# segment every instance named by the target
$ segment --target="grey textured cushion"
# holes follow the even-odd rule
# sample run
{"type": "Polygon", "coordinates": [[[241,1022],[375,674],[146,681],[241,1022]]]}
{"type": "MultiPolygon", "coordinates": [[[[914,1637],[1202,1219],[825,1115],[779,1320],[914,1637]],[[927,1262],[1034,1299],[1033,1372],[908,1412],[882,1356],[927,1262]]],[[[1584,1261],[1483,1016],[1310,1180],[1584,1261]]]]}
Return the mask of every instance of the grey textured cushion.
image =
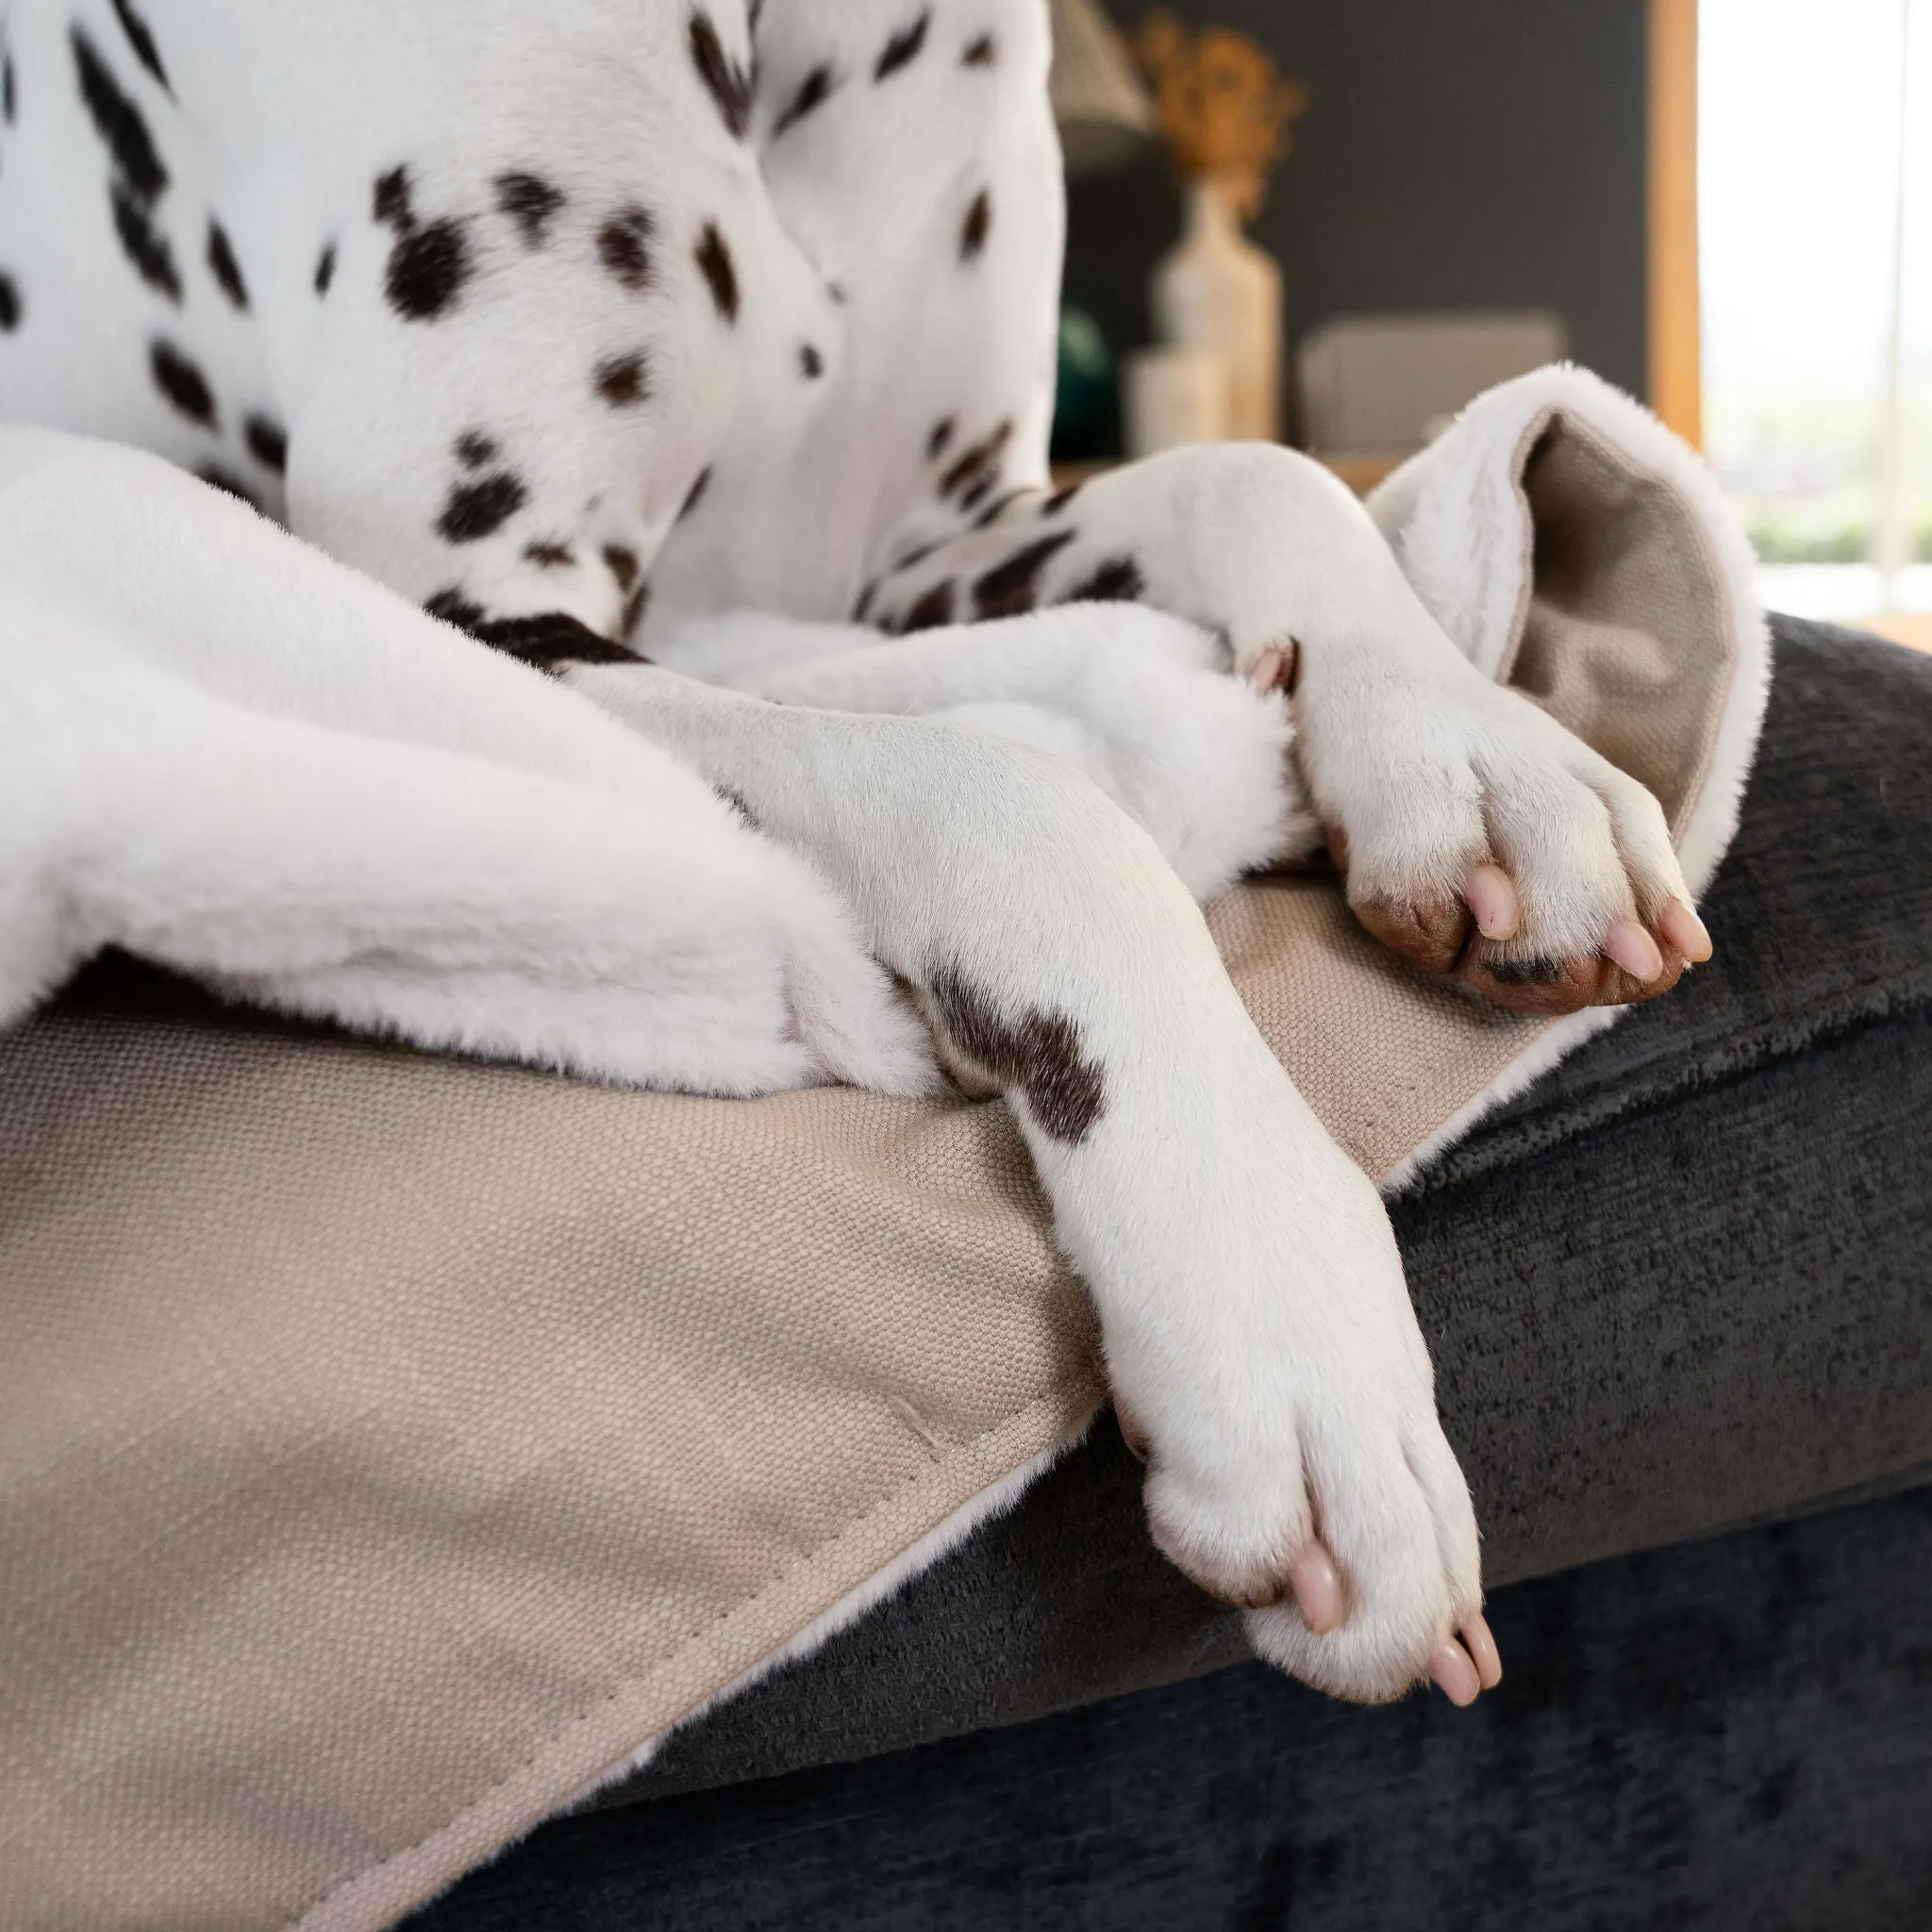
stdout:
{"type": "MultiPolygon", "coordinates": [[[[1635,1012],[1485,1123],[1393,1208],[1412,1289],[1437,1363],[1444,1420],[1476,1492],[1491,1586],[1814,1507],[1823,1499],[1908,1481],[1932,1462],[1932,659],[1818,625],[1779,619],[1772,708],[1740,833],[1706,907],[1720,953],[1669,998],[1635,1012]]],[[[1107,1421],[1017,1508],[818,1654],[690,1726],[613,1803],[906,1746],[1207,1671],[1244,1655],[1238,1619],[1192,1589],[1152,1552],[1141,1526],[1139,1471],[1107,1421]]]]}

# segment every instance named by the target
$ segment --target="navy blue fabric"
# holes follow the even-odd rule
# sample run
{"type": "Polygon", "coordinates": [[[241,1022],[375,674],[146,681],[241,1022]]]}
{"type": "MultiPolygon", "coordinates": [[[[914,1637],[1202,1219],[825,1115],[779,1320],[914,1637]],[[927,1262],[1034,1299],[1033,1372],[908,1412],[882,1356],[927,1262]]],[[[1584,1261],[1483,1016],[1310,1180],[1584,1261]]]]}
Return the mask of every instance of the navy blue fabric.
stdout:
{"type": "Polygon", "coordinates": [[[1932,1925],[1932,1491],[1666,1552],[1628,1557],[1499,1593],[1491,1613],[1509,1667],[1502,1687],[1467,1713],[1432,1695],[1377,1711],[1337,1706],[1253,1663],[1041,1721],[862,1762],[555,1822],[408,1923],[411,1932],[1041,1932],[1292,1928],[1292,1932],[1907,1932],[1932,1925]]]}

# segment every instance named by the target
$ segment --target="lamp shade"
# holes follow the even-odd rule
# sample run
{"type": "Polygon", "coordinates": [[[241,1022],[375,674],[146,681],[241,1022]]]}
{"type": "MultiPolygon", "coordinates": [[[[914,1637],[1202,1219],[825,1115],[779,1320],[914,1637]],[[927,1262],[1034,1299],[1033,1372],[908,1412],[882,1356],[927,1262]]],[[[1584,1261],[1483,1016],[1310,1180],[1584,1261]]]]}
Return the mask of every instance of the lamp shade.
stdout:
{"type": "Polygon", "coordinates": [[[1050,96],[1069,174],[1095,173],[1123,163],[1155,131],[1153,107],[1121,35],[1097,0],[1050,0],[1053,56],[1050,77],[1050,96]]]}

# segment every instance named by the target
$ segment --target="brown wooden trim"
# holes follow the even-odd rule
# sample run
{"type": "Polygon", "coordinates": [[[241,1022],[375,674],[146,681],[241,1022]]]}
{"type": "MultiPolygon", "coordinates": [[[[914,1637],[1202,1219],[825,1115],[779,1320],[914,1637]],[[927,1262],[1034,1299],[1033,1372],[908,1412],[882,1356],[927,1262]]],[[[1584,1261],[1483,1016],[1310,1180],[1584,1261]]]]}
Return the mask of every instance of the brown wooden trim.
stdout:
{"type": "MultiPolygon", "coordinates": [[[[1309,452],[1359,496],[1368,494],[1415,451],[1341,456],[1320,452],[1309,452]]],[[[1121,465],[1114,459],[1052,464],[1051,480],[1056,490],[1076,487],[1121,465]]]]}
{"type": "Polygon", "coordinates": [[[1890,611],[1879,614],[1861,616],[1853,621],[1860,628],[1872,630],[1896,642],[1932,655],[1932,615],[1890,611]]]}
{"type": "Polygon", "coordinates": [[[1313,452],[1317,459],[1329,469],[1358,495],[1366,495],[1405,461],[1413,450],[1388,453],[1373,452],[1346,456],[1324,452],[1313,452]]]}
{"type": "Polygon", "coordinates": [[[1696,447],[1702,442],[1702,405],[1697,189],[1697,0],[1650,0],[1648,62],[1648,367],[1650,405],[1665,424],[1696,447]]]}

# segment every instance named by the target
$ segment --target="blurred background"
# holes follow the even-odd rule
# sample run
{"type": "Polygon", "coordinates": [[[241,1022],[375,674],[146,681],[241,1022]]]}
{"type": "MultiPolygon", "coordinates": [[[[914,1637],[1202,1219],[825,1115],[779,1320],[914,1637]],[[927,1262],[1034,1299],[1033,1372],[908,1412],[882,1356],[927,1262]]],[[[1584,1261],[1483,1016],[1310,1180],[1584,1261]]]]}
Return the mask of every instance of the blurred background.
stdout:
{"type": "Polygon", "coordinates": [[[1070,216],[1056,459],[1074,468],[1207,433],[1281,434],[1367,488],[1481,387],[1553,355],[1568,354],[1642,397],[1703,449],[1744,513],[1775,608],[1865,623],[1932,647],[1932,0],[1056,0],[1056,96],[1069,154],[1070,216]]]}

